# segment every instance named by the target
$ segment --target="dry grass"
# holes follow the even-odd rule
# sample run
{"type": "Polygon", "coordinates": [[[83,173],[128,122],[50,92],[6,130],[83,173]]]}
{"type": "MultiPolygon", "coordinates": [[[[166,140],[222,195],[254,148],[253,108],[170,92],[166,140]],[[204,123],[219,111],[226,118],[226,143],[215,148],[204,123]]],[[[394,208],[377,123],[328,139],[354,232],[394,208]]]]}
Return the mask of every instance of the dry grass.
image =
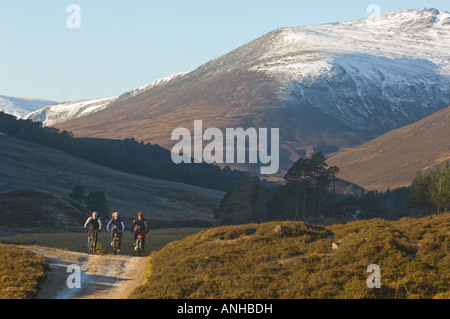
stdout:
{"type": "Polygon", "coordinates": [[[145,282],[131,295],[148,298],[317,298],[449,298],[450,264],[449,244],[450,214],[443,214],[419,219],[405,218],[398,221],[388,221],[380,219],[354,222],[343,225],[317,226],[302,222],[276,222],[215,228],[188,237],[183,240],[171,243],[149,257],[148,273],[145,282]],[[381,289],[368,289],[366,281],[370,274],[365,271],[370,264],[378,264],[381,269],[381,289]],[[337,250],[331,249],[333,241],[340,243],[337,250]],[[278,225],[284,226],[284,231],[276,231],[278,225]]]}
{"type": "Polygon", "coordinates": [[[48,268],[47,260],[41,256],[35,255],[29,251],[8,245],[0,244],[0,298],[26,299],[35,297],[37,293],[39,283],[45,279],[48,268]]]}

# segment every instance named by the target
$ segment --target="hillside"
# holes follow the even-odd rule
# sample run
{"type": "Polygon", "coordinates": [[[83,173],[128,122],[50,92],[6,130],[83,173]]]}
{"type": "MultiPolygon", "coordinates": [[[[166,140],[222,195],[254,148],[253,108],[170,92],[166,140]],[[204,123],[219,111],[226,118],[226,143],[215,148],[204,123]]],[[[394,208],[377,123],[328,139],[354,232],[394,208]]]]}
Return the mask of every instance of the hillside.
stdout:
{"type": "Polygon", "coordinates": [[[231,170],[229,166],[222,169],[217,165],[205,163],[193,165],[183,163],[175,164],[171,157],[171,151],[163,148],[158,145],[145,144],[134,139],[119,140],[83,138],[75,138],[68,132],[59,130],[52,127],[43,126],[41,122],[34,122],[30,120],[18,119],[11,115],[0,112],[0,134],[12,136],[30,142],[54,148],[97,164],[123,172],[140,176],[188,184],[200,187],[222,191],[228,191],[236,187],[247,173],[245,171],[231,170]]]}
{"type": "Polygon", "coordinates": [[[150,84],[133,90],[128,91],[118,96],[100,98],[56,103],[35,110],[26,114],[24,114],[23,119],[28,119],[41,122],[46,126],[49,126],[67,121],[73,119],[81,118],[105,109],[116,103],[122,102],[146,91],[154,87],[165,83],[183,74],[177,74],[157,80],[150,84]]]}
{"type": "MultiPolygon", "coordinates": [[[[117,171],[89,162],[55,149],[28,142],[1,134],[0,140],[0,194],[20,190],[39,190],[60,198],[67,198],[75,185],[82,185],[86,187],[86,191],[90,192],[99,190],[104,192],[108,201],[108,205],[111,210],[119,211],[126,218],[134,217],[138,211],[144,212],[149,220],[156,224],[160,221],[190,221],[192,226],[192,222],[209,223],[213,221],[212,209],[217,206],[224,194],[221,192],[188,185],[184,184],[137,176],[117,171]]],[[[109,215],[102,218],[109,219],[109,215]]]]}
{"type": "Polygon", "coordinates": [[[410,185],[418,170],[434,169],[439,166],[443,166],[450,158],[450,106],[420,121],[385,134],[356,148],[343,150],[335,154],[331,154],[327,160],[330,165],[337,165],[340,169],[339,177],[353,182],[367,189],[383,191],[389,188],[396,188],[410,185]]]}
{"type": "Polygon", "coordinates": [[[296,298],[335,299],[386,298],[392,299],[421,298],[450,298],[450,249],[450,213],[420,218],[405,218],[395,221],[377,219],[353,222],[343,225],[319,226],[301,222],[276,222],[223,227],[210,229],[169,244],[149,257],[146,279],[131,295],[135,298],[173,298],[194,299],[198,298],[287,299],[296,298]],[[381,279],[381,288],[368,289],[367,280],[371,273],[367,273],[367,267],[375,263],[380,267],[381,279]]]}
{"type": "Polygon", "coordinates": [[[23,97],[0,95],[0,111],[13,115],[20,118],[20,117],[24,116],[29,113],[43,108],[49,105],[56,103],[55,101],[37,98],[23,97]]]}
{"type": "Polygon", "coordinates": [[[35,190],[19,190],[0,194],[0,219],[2,222],[0,225],[0,232],[10,232],[19,231],[22,233],[47,233],[65,231],[71,231],[76,232],[80,230],[86,219],[86,213],[78,209],[69,201],[46,192],[35,190]]]}
{"type": "Polygon", "coordinates": [[[203,127],[228,128],[280,128],[280,166],[285,170],[300,156],[309,156],[320,149],[326,154],[343,148],[356,146],[389,131],[417,121],[449,105],[450,64],[448,59],[449,45],[449,12],[432,9],[418,9],[387,13],[375,19],[299,27],[280,28],[264,35],[225,55],[212,60],[192,71],[173,77],[122,101],[110,105],[102,111],[54,125],[58,128],[71,131],[78,137],[90,137],[123,139],[132,137],[171,149],[175,143],[170,139],[173,129],[183,127],[192,131],[194,120],[203,120],[203,127]]]}
{"type": "Polygon", "coordinates": [[[107,98],[103,98],[87,100],[74,101],[59,103],[54,103],[48,106],[39,109],[24,115],[23,118],[41,122],[47,126],[64,121],[82,117],[99,111],[107,107],[112,102],[118,98],[116,97],[109,97],[107,98]]]}

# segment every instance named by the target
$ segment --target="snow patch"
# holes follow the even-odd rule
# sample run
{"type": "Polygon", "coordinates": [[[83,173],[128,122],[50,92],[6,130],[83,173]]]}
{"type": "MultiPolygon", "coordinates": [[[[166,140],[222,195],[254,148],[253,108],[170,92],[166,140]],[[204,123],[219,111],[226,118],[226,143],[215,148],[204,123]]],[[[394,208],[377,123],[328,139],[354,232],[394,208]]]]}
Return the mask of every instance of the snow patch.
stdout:
{"type": "Polygon", "coordinates": [[[105,108],[118,97],[105,97],[107,98],[102,98],[86,100],[67,102],[59,104],[54,104],[26,115],[23,119],[29,119],[42,122],[44,126],[49,126],[69,120],[89,115],[99,111],[105,108]]]}
{"type": "Polygon", "coordinates": [[[22,97],[4,95],[0,95],[0,111],[5,113],[10,114],[19,118],[31,112],[42,108],[48,105],[56,103],[53,101],[38,98],[22,97]]]}
{"type": "Polygon", "coordinates": [[[186,74],[186,72],[176,74],[157,80],[150,84],[127,92],[119,96],[101,98],[75,101],[66,102],[57,104],[53,104],[25,115],[23,118],[41,122],[46,126],[50,126],[73,119],[84,117],[103,110],[114,104],[136,96],[137,95],[142,93],[155,87],[163,85],[174,79],[186,74]]]}

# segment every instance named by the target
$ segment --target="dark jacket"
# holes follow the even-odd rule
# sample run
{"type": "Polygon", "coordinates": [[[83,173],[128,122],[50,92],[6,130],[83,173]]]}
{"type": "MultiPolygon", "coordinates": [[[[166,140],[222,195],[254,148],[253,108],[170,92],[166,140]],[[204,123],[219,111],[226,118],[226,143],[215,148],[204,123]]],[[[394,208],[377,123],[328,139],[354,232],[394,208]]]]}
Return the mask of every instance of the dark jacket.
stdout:
{"type": "Polygon", "coordinates": [[[131,231],[143,230],[147,232],[148,232],[148,224],[147,222],[143,217],[140,221],[139,218],[136,218],[133,222],[131,226],[131,231]]]}
{"type": "Polygon", "coordinates": [[[84,227],[84,229],[95,230],[100,230],[101,228],[101,222],[99,218],[95,219],[94,219],[91,217],[89,217],[86,221],[84,227]]]}

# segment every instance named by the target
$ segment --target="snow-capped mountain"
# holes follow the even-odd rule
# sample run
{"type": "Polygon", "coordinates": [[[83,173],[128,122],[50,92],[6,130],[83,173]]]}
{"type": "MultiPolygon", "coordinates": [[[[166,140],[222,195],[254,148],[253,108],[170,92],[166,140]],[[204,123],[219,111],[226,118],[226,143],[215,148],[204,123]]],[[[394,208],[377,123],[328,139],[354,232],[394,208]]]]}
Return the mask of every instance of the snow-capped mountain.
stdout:
{"type": "Polygon", "coordinates": [[[357,145],[391,130],[417,121],[450,105],[450,16],[448,12],[434,9],[416,9],[388,13],[376,18],[349,22],[277,29],[225,55],[210,61],[196,69],[155,85],[126,99],[110,104],[106,109],[82,118],[58,124],[57,127],[71,131],[76,135],[109,138],[124,138],[131,137],[170,148],[175,143],[170,139],[172,130],[179,127],[192,128],[194,119],[203,120],[204,127],[228,128],[233,127],[280,128],[281,165],[285,167],[299,157],[321,149],[326,153],[357,145]]]}
{"type": "Polygon", "coordinates": [[[450,14],[444,11],[433,9],[422,9],[418,10],[405,10],[386,14],[379,17],[359,21],[277,29],[242,47],[199,68],[197,72],[212,73],[230,72],[234,69],[253,71],[272,78],[278,99],[286,106],[295,108],[307,106],[314,108],[357,129],[390,129],[416,121],[450,104],[450,14]]]}
{"type": "Polygon", "coordinates": [[[132,98],[140,94],[153,88],[158,86],[160,87],[169,82],[172,80],[176,79],[188,73],[189,72],[182,72],[180,73],[174,74],[157,80],[148,85],[126,92],[120,95],[112,104],[121,102],[128,99],[132,98]]]}
{"type": "Polygon", "coordinates": [[[353,127],[361,129],[374,128],[385,128],[390,129],[416,121],[450,104],[450,16],[447,12],[431,9],[407,10],[388,14],[373,19],[322,26],[284,29],[282,33],[285,42],[293,42],[292,45],[282,45],[277,55],[281,58],[271,65],[257,66],[260,70],[285,78],[287,85],[281,90],[290,105],[307,104],[313,105],[322,111],[349,124],[353,127]],[[297,52],[281,59],[283,54],[283,47],[297,52]],[[308,51],[312,48],[321,52],[317,54],[308,51]]]}
{"type": "Polygon", "coordinates": [[[46,126],[50,126],[58,123],[92,114],[105,108],[118,97],[107,97],[105,98],[93,99],[74,101],[67,102],[50,105],[25,115],[23,118],[41,122],[46,126]]]}
{"type": "Polygon", "coordinates": [[[157,80],[150,84],[124,93],[119,96],[72,101],[50,105],[48,106],[25,115],[23,118],[41,122],[46,126],[49,126],[90,115],[105,109],[114,104],[129,99],[150,89],[158,85],[160,86],[181,75],[184,73],[180,73],[157,80]]]}
{"type": "Polygon", "coordinates": [[[31,112],[42,108],[48,105],[56,103],[55,101],[46,100],[44,99],[25,97],[8,96],[4,95],[0,95],[0,111],[13,115],[19,118],[31,112]]]}

